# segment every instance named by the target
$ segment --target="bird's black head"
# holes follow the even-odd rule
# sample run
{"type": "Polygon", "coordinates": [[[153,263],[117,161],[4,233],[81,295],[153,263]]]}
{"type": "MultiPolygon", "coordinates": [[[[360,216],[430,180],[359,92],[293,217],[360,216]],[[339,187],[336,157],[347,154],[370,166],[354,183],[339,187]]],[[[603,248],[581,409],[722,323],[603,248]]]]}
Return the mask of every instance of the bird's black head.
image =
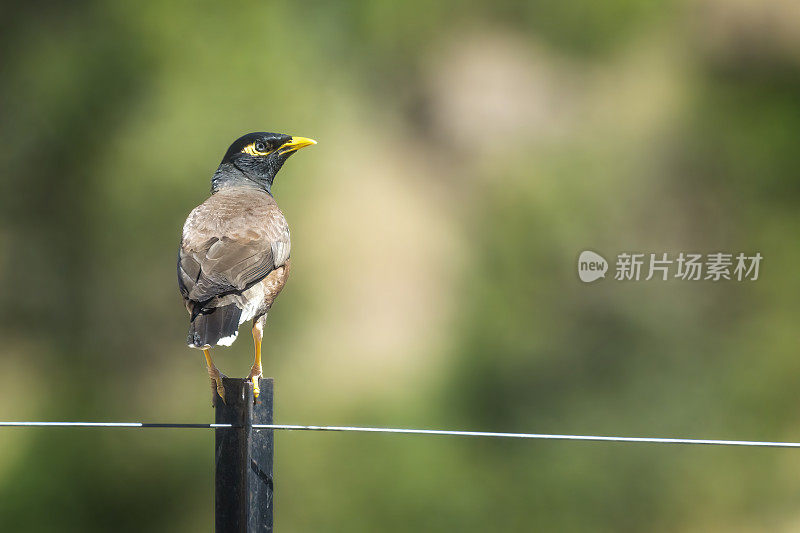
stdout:
{"type": "Polygon", "coordinates": [[[234,141],[226,153],[212,180],[212,193],[227,185],[257,185],[271,193],[271,186],[276,175],[286,160],[299,149],[317,143],[311,139],[276,133],[258,132],[245,135],[234,141]]]}

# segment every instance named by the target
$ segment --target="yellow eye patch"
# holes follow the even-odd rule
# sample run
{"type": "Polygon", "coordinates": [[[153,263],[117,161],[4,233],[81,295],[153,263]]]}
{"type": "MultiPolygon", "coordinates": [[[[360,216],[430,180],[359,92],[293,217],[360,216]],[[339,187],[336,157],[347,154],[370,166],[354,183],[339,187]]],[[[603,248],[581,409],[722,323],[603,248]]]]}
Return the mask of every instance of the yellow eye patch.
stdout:
{"type": "Polygon", "coordinates": [[[269,154],[275,150],[262,151],[258,151],[255,146],[256,143],[252,143],[245,146],[240,152],[256,157],[257,156],[264,156],[269,154]]]}

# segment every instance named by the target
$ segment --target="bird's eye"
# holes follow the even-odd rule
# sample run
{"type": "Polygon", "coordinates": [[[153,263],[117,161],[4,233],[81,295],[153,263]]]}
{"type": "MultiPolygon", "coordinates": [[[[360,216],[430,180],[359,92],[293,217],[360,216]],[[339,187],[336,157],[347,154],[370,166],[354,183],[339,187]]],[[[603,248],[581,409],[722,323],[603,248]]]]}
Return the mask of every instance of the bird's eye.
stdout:
{"type": "Polygon", "coordinates": [[[267,147],[265,143],[261,141],[259,141],[255,143],[255,149],[259,152],[265,152],[267,151],[267,147]]]}

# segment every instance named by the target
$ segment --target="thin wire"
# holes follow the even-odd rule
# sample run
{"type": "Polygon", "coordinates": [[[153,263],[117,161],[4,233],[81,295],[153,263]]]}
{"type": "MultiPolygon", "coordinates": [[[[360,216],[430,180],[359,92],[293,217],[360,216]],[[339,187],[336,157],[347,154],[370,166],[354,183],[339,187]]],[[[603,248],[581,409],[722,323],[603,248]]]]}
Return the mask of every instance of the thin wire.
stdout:
{"type": "Polygon", "coordinates": [[[65,427],[88,428],[171,428],[184,429],[195,428],[206,429],[229,428],[235,427],[231,424],[183,423],[153,423],[131,422],[53,422],[25,421],[9,422],[0,422],[0,427],[65,427]]]}
{"type": "MultiPolygon", "coordinates": [[[[297,431],[324,431],[430,435],[523,439],[562,440],[578,441],[669,444],[765,447],[800,448],[800,442],[782,442],[681,438],[637,437],[520,433],[447,430],[365,427],[292,425],[282,424],[252,424],[253,429],[263,429],[297,431]]],[[[176,428],[226,429],[241,427],[230,424],[189,424],[167,423],[115,422],[0,422],[0,427],[67,427],[90,428],[176,428]]]]}
{"type": "Polygon", "coordinates": [[[628,437],[583,435],[545,434],[444,430],[413,429],[391,428],[355,427],[279,425],[258,425],[254,424],[253,427],[259,429],[324,431],[343,431],[385,433],[457,436],[503,438],[586,441],[601,441],[635,443],[679,444],[698,445],[742,446],[800,448],[800,442],[781,442],[730,440],[644,437],[628,437]]]}

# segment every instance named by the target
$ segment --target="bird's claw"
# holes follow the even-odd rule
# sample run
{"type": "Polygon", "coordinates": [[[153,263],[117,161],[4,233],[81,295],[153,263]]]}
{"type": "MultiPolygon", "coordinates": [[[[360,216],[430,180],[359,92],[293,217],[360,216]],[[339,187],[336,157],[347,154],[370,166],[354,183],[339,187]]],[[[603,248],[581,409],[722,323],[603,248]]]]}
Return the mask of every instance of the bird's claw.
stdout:
{"type": "Polygon", "coordinates": [[[223,376],[216,380],[215,381],[215,391],[224,404],[227,404],[225,397],[225,389],[222,380],[223,376]]]}
{"type": "Polygon", "coordinates": [[[217,396],[222,400],[224,404],[227,404],[225,397],[225,389],[223,383],[223,378],[226,376],[218,371],[213,374],[210,370],[209,373],[211,379],[212,401],[212,407],[216,407],[217,396]]]}
{"type": "Polygon", "coordinates": [[[263,372],[261,368],[254,365],[251,369],[250,376],[249,374],[248,378],[251,382],[253,386],[253,390],[254,400],[257,400],[260,394],[260,388],[259,383],[260,379],[263,375],[263,372]]]}

